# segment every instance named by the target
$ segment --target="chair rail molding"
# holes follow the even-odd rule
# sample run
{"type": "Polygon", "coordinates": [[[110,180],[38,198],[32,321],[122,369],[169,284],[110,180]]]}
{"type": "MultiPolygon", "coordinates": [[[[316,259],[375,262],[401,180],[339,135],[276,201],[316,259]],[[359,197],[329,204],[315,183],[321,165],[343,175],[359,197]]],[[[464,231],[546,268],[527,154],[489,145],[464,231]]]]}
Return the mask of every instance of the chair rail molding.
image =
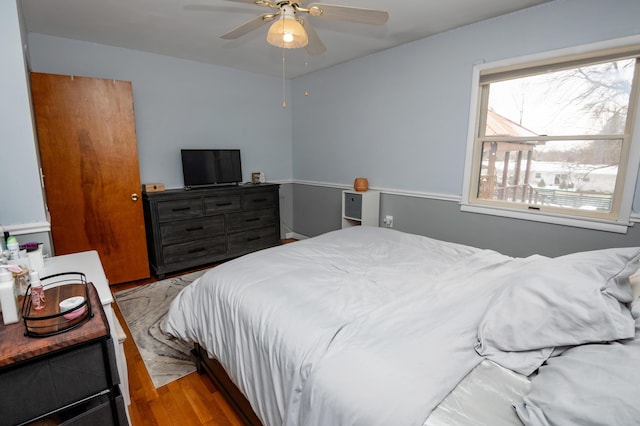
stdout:
{"type": "Polygon", "coordinates": [[[49,222],[33,222],[35,223],[30,223],[10,225],[0,225],[0,232],[8,232],[14,235],[21,235],[38,233],[49,232],[51,231],[51,226],[49,222]]]}

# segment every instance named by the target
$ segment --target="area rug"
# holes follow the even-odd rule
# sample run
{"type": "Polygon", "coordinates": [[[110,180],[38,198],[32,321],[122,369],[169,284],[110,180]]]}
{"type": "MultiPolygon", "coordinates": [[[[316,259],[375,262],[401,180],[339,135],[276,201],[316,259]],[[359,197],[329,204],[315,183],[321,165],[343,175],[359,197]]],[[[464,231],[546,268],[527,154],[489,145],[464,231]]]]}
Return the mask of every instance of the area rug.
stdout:
{"type": "Polygon", "coordinates": [[[182,377],[196,370],[195,364],[190,354],[192,346],[179,340],[170,338],[162,332],[161,325],[167,316],[169,305],[181,289],[187,286],[206,271],[199,271],[118,292],[114,294],[115,299],[136,344],[154,385],[157,388],[182,377]]]}

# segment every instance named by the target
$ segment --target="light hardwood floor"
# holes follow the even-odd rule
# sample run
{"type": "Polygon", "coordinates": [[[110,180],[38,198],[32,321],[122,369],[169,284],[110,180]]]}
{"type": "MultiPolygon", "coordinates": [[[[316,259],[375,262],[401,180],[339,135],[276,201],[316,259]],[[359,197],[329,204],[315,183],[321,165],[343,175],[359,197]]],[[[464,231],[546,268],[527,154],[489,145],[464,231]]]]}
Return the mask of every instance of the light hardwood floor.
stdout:
{"type": "MultiPolygon", "coordinates": [[[[112,303],[114,310],[127,335],[124,345],[127,362],[131,403],[129,410],[132,426],[174,425],[178,426],[205,425],[211,426],[224,425],[242,425],[243,423],[212,382],[208,376],[194,372],[178,380],[156,389],[153,384],[129,330],[116,303],[112,303]]],[[[110,286],[113,293],[140,285],[151,283],[157,281],[156,277],[144,280],[110,286]]],[[[167,275],[165,279],[198,270],[194,269],[177,274],[167,275]]],[[[293,239],[287,239],[282,242],[287,243],[297,241],[293,239]]],[[[213,267],[209,264],[207,268],[213,267]]]]}
{"type": "Polygon", "coordinates": [[[241,421],[206,375],[201,375],[196,372],[156,389],[153,384],[138,350],[115,302],[114,309],[117,316],[128,336],[124,343],[125,354],[127,362],[131,403],[129,410],[132,426],[159,425],[157,426],[180,425],[242,425],[241,421]]]}

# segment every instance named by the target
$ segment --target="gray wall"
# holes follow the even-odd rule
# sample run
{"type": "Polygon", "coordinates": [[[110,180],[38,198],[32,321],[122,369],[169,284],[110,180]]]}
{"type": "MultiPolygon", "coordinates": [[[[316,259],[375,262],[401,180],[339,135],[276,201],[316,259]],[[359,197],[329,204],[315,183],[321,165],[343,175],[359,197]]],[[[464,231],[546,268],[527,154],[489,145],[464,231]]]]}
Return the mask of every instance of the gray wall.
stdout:
{"type": "Polygon", "coordinates": [[[85,42],[29,33],[30,71],[131,81],[135,108],[135,117],[141,178],[142,182],[163,182],[167,188],[183,187],[180,148],[240,148],[242,152],[243,178],[249,182],[252,171],[264,171],[268,180],[275,181],[291,178],[292,162],[291,108],[282,109],[282,80],[227,68],[153,54],[85,42]]]}
{"type": "Polygon", "coordinates": [[[180,148],[241,148],[244,181],[250,181],[252,171],[263,171],[270,182],[283,182],[280,198],[283,234],[293,227],[290,182],[292,171],[291,109],[295,103],[290,100],[288,109],[282,109],[282,80],[237,70],[125,49],[31,33],[29,37],[30,71],[132,81],[141,182],[161,182],[168,188],[179,188],[183,186],[180,148]]]}
{"type": "MultiPolygon", "coordinates": [[[[589,231],[584,229],[550,224],[542,224],[524,220],[482,215],[476,213],[460,212],[459,203],[455,201],[382,193],[380,204],[380,226],[385,215],[392,215],[394,219],[394,229],[439,239],[498,251],[505,254],[522,257],[537,253],[549,256],[556,256],[578,251],[616,247],[640,245],[640,225],[629,228],[628,234],[623,234],[600,231],[589,231]]],[[[296,219],[296,231],[305,236],[315,236],[341,227],[341,200],[343,188],[335,188],[304,184],[294,184],[294,215],[296,219]]]]}
{"type": "MultiPolygon", "coordinates": [[[[265,171],[268,180],[285,182],[281,193],[283,231],[313,236],[340,227],[340,190],[351,186],[356,176],[368,176],[371,187],[385,189],[381,202],[381,215],[394,214],[397,229],[495,249],[518,256],[536,252],[553,255],[565,252],[605,246],[640,245],[637,225],[622,235],[459,212],[457,201],[461,195],[472,69],[475,64],[639,33],[640,3],[636,0],[561,0],[461,28],[317,72],[286,83],[293,92],[287,110],[280,108],[282,82],[275,78],[151,54],[35,34],[29,34],[30,66],[35,71],[79,75],[132,81],[142,182],[164,182],[169,188],[183,185],[178,153],[180,147],[228,146],[241,148],[246,181],[251,171],[265,171]],[[410,192],[418,196],[393,195],[410,192]]],[[[45,217],[37,175],[37,161],[30,121],[23,61],[19,54],[23,43],[16,31],[16,7],[13,1],[1,3],[0,48],[9,61],[3,63],[3,90],[10,102],[1,104],[2,151],[14,154],[11,165],[0,171],[1,184],[0,223],[41,220],[45,217]],[[18,208],[9,211],[6,199],[18,208]],[[13,176],[25,176],[13,185],[13,176]]]]}
{"type": "MultiPolygon", "coordinates": [[[[294,94],[308,90],[310,95],[293,110],[293,139],[294,215],[296,232],[311,236],[340,227],[340,188],[352,185],[356,176],[367,176],[371,188],[385,190],[381,200],[381,216],[393,213],[397,229],[495,249],[514,255],[524,255],[536,252],[551,255],[608,246],[640,245],[638,223],[625,235],[460,212],[458,204],[462,190],[473,64],[493,61],[626,36],[639,34],[640,2],[636,0],[559,0],[519,12],[460,28],[298,78],[292,82],[294,94]],[[418,197],[392,195],[410,192],[418,197]]],[[[640,212],[640,191],[636,185],[636,212],[640,212]]]]}
{"type": "Polygon", "coordinates": [[[17,5],[15,0],[0,1],[0,84],[0,171],[0,226],[45,222],[45,211],[40,184],[33,125],[32,124],[27,72],[23,52],[23,37],[20,25],[17,5]]]}

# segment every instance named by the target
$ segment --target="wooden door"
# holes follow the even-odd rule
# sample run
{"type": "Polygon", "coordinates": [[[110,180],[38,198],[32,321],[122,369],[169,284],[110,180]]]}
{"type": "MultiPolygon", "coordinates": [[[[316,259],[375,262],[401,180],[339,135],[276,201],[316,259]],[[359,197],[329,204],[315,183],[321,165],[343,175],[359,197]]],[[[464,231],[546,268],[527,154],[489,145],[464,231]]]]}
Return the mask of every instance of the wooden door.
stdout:
{"type": "Polygon", "coordinates": [[[31,73],[31,87],[47,204],[51,217],[52,238],[56,255],[97,249],[110,284],[115,284],[149,277],[149,271],[142,204],[139,196],[140,184],[131,84],[130,82],[37,73],[31,73]]]}

